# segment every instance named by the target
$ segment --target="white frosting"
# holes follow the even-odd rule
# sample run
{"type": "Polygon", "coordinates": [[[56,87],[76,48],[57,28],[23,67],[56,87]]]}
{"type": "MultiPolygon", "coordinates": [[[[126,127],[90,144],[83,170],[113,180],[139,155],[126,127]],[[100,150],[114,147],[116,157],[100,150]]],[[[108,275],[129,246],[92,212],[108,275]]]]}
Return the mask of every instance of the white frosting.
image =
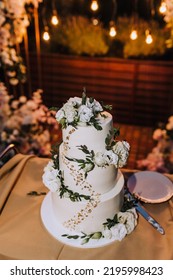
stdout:
{"type": "MultiPolygon", "coordinates": [[[[117,168],[113,165],[106,166],[102,167],[95,166],[93,170],[89,172],[86,178],[83,169],[80,169],[78,163],[76,162],[72,162],[66,158],[64,152],[63,145],[61,145],[59,150],[60,156],[59,158],[60,162],[60,168],[63,172],[64,182],[65,185],[69,187],[72,191],[81,193],[82,194],[90,195],[91,191],[91,189],[100,194],[102,194],[108,191],[114,187],[117,174],[117,168]]],[[[81,154],[81,158],[83,158],[83,154],[80,150],[77,154],[81,154]]]]}
{"type": "Polygon", "coordinates": [[[79,126],[76,128],[69,126],[65,129],[62,130],[62,136],[63,140],[64,148],[66,151],[66,155],[70,157],[84,157],[84,154],[79,150],[78,146],[85,145],[86,145],[89,150],[93,150],[96,154],[96,152],[101,152],[105,151],[105,140],[108,134],[113,130],[113,126],[112,115],[107,112],[102,113],[107,116],[106,117],[106,118],[100,116],[99,119],[99,124],[101,125],[102,129],[103,130],[97,130],[95,127],[91,126],[79,126]]]}
{"type": "Polygon", "coordinates": [[[83,232],[88,234],[94,232],[103,230],[103,223],[105,223],[108,218],[112,219],[116,213],[120,211],[123,203],[123,194],[124,178],[121,172],[119,170],[116,182],[115,180],[115,185],[112,190],[100,196],[96,196],[93,200],[89,201],[83,200],[79,202],[73,202],[68,198],[64,197],[60,198],[58,193],[51,193],[52,197],[52,203],[56,219],[68,230],[66,231],[83,232]]]}

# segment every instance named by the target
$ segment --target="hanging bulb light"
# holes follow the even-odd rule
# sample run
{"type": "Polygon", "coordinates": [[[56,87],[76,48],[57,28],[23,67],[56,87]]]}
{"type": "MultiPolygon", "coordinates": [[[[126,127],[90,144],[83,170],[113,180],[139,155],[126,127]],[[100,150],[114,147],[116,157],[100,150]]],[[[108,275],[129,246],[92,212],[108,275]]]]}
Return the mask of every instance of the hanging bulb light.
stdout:
{"type": "Polygon", "coordinates": [[[117,34],[116,26],[115,25],[114,21],[112,21],[111,20],[110,25],[109,34],[111,38],[112,36],[112,38],[116,36],[117,34]]]}
{"type": "Polygon", "coordinates": [[[98,19],[94,17],[93,19],[92,17],[92,22],[94,26],[97,26],[99,24],[99,20],[98,19]]]}
{"type": "Polygon", "coordinates": [[[92,0],[91,5],[90,7],[92,11],[97,11],[99,7],[98,2],[96,0],[92,0]]]}
{"type": "Polygon", "coordinates": [[[167,8],[165,1],[162,1],[160,7],[159,6],[159,11],[162,15],[163,14],[166,12],[167,8]]]}
{"type": "Polygon", "coordinates": [[[138,36],[137,30],[135,29],[133,29],[130,34],[130,39],[132,40],[136,40],[138,36]]]}
{"type": "Polygon", "coordinates": [[[43,34],[43,38],[45,41],[49,41],[50,39],[49,29],[47,25],[46,27],[45,25],[43,34]]]}
{"type": "Polygon", "coordinates": [[[145,32],[146,37],[145,41],[147,44],[151,44],[153,41],[152,34],[151,36],[151,31],[147,29],[145,32]]]}
{"type": "Polygon", "coordinates": [[[51,19],[51,23],[55,26],[59,24],[59,19],[58,18],[57,11],[55,10],[53,10],[52,18],[51,19]]]}

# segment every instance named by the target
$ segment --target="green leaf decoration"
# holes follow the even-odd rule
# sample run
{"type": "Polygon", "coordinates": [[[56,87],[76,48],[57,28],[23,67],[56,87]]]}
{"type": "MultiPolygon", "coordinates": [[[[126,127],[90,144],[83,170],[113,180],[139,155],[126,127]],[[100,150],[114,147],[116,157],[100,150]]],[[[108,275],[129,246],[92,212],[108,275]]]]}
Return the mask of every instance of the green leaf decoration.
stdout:
{"type": "Polygon", "coordinates": [[[80,146],[76,146],[80,148],[77,148],[86,154],[90,154],[90,152],[87,147],[86,145],[82,145],[80,146]]]}
{"type": "Polygon", "coordinates": [[[96,233],[92,234],[91,238],[94,239],[100,239],[102,237],[102,233],[100,232],[94,232],[96,233]]]}
{"type": "Polygon", "coordinates": [[[77,235],[73,235],[63,234],[62,237],[67,237],[69,239],[78,239],[80,237],[77,235]]]}
{"type": "Polygon", "coordinates": [[[96,122],[93,123],[93,124],[96,129],[98,130],[102,130],[102,127],[96,122]]]}
{"type": "Polygon", "coordinates": [[[28,193],[27,194],[27,195],[32,196],[37,196],[46,195],[47,193],[46,192],[42,192],[38,193],[37,191],[32,191],[28,193]]]}
{"type": "Polygon", "coordinates": [[[120,134],[120,128],[114,128],[114,138],[117,138],[120,134]]]}
{"type": "Polygon", "coordinates": [[[109,217],[107,220],[103,225],[107,227],[109,229],[114,226],[114,225],[118,223],[117,215],[116,213],[113,219],[109,219],[109,217]]]}
{"type": "Polygon", "coordinates": [[[102,104],[102,107],[106,110],[111,111],[112,109],[112,105],[106,105],[102,104]]]}

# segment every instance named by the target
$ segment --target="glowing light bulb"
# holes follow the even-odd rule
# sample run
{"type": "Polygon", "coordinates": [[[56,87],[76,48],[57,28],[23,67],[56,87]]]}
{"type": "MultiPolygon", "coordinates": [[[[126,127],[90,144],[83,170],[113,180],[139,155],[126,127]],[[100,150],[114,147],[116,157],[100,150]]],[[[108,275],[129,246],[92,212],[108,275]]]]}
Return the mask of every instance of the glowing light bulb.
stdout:
{"type": "Polygon", "coordinates": [[[153,39],[150,31],[149,30],[145,30],[147,31],[144,33],[146,33],[146,37],[145,41],[147,44],[151,44],[153,41],[153,39]]]}
{"type": "Polygon", "coordinates": [[[132,40],[136,40],[138,36],[137,32],[138,31],[134,29],[134,30],[131,31],[130,36],[131,41],[132,40]]]}
{"type": "Polygon", "coordinates": [[[99,7],[98,4],[98,2],[94,0],[93,0],[91,4],[91,10],[93,11],[97,11],[99,7]]]}
{"type": "Polygon", "coordinates": [[[162,15],[163,14],[166,12],[167,8],[166,4],[163,0],[161,3],[160,9],[159,7],[159,11],[162,15]]]}
{"type": "Polygon", "coordinates": [[[99,20],[97,18],[93,18],[92,21],[93,25],[97,26],[99,24],[99,20]]]}
{"type": "Polygon", "coordinates": [[[51,23],[56,26],[57,24],[58,26],[59,21],[57,13],[57,12],[54,8],[53,13],[51,20],[51,23]]]}
{"type": "Polygon", "coordinates": [[[50,39],[50,35],[48,29],[48,27],[46,26],[43,34],[43,38],[45,41],[49,41],[50,39]]]}
{"type": "Polygon", "coordinates": [[[51,23],[54,25],[58,25],[59,21],[56,15],[53,15],[51,19],[51,23]]]}
{"type": "Polygon", "coordinates": [[[115,26],[110,26],[109,34],[111,37],[115,37],[117,33],[115,26]]]}

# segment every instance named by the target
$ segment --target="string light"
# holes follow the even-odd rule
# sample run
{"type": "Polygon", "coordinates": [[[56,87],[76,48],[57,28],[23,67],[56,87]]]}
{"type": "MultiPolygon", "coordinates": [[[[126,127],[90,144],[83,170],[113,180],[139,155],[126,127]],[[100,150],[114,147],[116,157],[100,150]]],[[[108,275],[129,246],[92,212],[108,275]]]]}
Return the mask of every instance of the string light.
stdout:
{"type": "Polygon", "coordinates": [[[51,19],[51,23],[55,26],[59,24],[59,19],[58,18],[57,11],[55,10],[53,10],[52,18],[51,19]]]}
{"type": "Polygon", "coordinates": [[[112,38],[116,36],[117,34],[116,26],[115,25],[114,21],[112,21],[111,20],[110,25],[109,34],[111,38],[112,36],[112,38]]]}
{"type": "Polygon", "coordinates": [[[166,12],[167,8],[165,1],[162,1],[160,6],[159,11],[162,15],[163,14],[166,12]]]}
{"type": "Polygon", "coordinates": [[[99,24],[99,20],[96,18],[92,18],[92,22],[94,26],[97,26],[99,24]]]}
{"type": "Polygon", "coordinates": [[[138,36],[137,28],[136,28],[138,23],[137,8],[138,4],[138,0],[135,0],[133,4],[134,5],[133,10],[133,20],[132,29],[130,34],[130,38],[131,40],[135,40],[139,37],[138,36]]]}
{"type": "Polygon", "coordinates": [[[116,20],[117,8],[117,2],[116,0],[112,0],[112,12],[111,19],[109,23],[109,33],[110,37],[114,38],[117,34],[116,23],[115,25],[116,20]]]}
{"type": "Polygon", "coordinates": [[[96,0],[92,0],[91,5],[90,7],[92,11],[97,11],[99,7],[98,2],[96,0]]]}
{"type": "Polygon", "coordinates": [[[46,27],[45,25],[43,34],[43,38],[45,41],[49,41],[50,39],[49,29],[47,25],[46,27]]]}
{"type": "Polygon", "coordinates": [[[130,34],[130,39],[132,40],[136,40],[138,38],[138,34],[136,29],[133,29],[130,34]]]}
{"type": "Polygon", "coordinates": [[[146,37],[145,41],[147,44],[151,44],[153,41],[152,34],[151,36],[151,32],[148,28],[145,32],[146,37]]]}

